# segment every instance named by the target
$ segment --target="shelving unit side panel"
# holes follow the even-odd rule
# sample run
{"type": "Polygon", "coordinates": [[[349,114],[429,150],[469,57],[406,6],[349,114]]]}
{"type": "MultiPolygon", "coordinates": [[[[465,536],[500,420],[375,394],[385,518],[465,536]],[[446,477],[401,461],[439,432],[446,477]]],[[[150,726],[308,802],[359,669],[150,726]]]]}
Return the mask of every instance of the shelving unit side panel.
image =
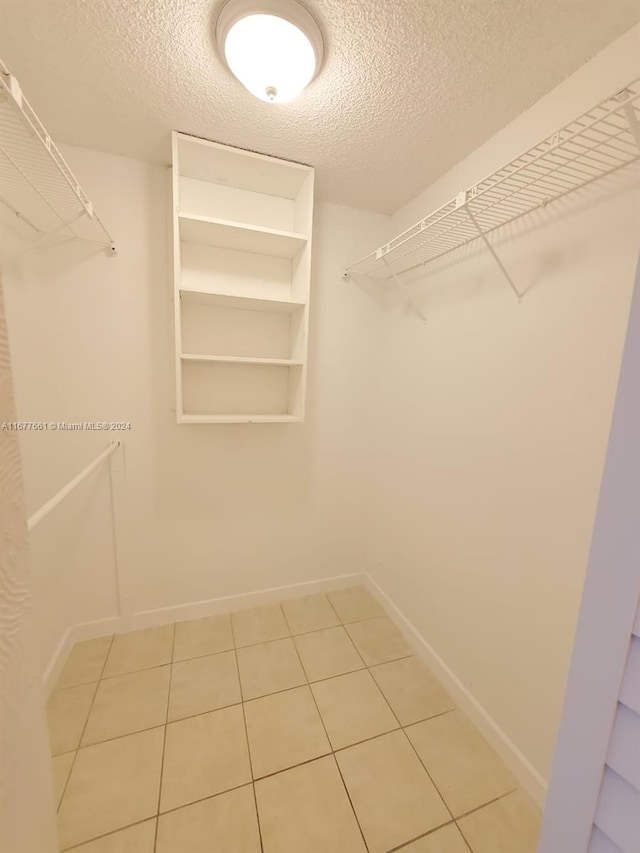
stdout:
{"type": "Polygon", "coordinates": [[[310,170],[301,186],[294,203],[293,226],[292,230],[310,237],[312,232],[314,195],[315,174],[313,170],[310,170]]]}
{"type": "Polygon", "coordinates": [[[176,141],[175,134],[172,135],[173,166],[168,169],[167,176],[167,188],[169,199],[169,217],[170,238],[169,243],[171,255],[173,275],[174,346],[175,363],[174,367],[175,375],[176,416],[179,422],[183,412],[182,401],[182,374],[180,356],[182,349],[181,324],[180,290],[181,282],[181,248],[179,236],[178,209],[178,174],[176,141]]]}
{"type": "Polygon", "coordinates": [[[288,406],[288,411],[298,418],[301,423],[305,420],[305,403],[306,391],[305,387],[306,377],[306,363],[298,366],[293,366],[289,368],[288,406]]]}
{"type": "Polygon", "coordinates": [[[306,306],[301,315],[299,324],[291,327],[292,336],[291,345],[294,356],[304,362],[290,382],[290,410],[304,420],[306,403],[309,324],[311,305],[311,269],[313,234],[314,174],[311,171],[296,201],[296,227],[304,229],[308,238],[305,247],[294,259],[292,267],[292,297],[307,302],[306,306]]]}

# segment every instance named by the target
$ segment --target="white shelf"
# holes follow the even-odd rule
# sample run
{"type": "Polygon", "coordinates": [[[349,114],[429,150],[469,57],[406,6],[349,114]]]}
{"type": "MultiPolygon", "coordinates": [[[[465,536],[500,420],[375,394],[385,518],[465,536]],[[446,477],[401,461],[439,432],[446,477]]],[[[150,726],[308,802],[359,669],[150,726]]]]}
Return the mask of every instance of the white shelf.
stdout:
{"type": "Polygon", "coordinates": [[[271,365],[291,367],[292,366],[300,366],[304,363],[298,360],[271,358],[241,357],[233,356],[221,356],[184,353],[180,357],[182,361],[212,362],[230,363],[260,365],[271,365]]]}
{"type": "Polygon", "coordinates": [[[183,414],[179,419],[179,423],[202,424],[206,424],[217,423],[222,424],[226,423],[230,424],[235,423],[298,423],[302,421],[302,418],[290,414],[274,415],[264,415],[260,414],[250,415],[240,414],[210,415],[197,415],[183,414]]]}
{"type": "Polygon", "coordinates": [[[277,257],[292,258],[307,244],[307,237],[300,234],[201,216],[191,215],[180,212],[179,217],[180,240],[223,248],[277,257]]]}
{"type": "Polygon", "coordinates": [[[172,137],[171,208],[173,232],[176,416],[179,424],[298,423],[304,421],[308,342],[314,171],[309,167],[174,133],[172,137]]]}
{"type": "Polygon", "coordinates": [[[508,279],[508,274],[487,242],[486,235],[527,214],[640,160],[640,80],[636,80],[625,89],[604,101],[471,187],[462,191],[454,198],[387,243],[347,268],[345,277],[362,275],[382,279],[388,279],[413,270],[479,239],[484,240],[508,279]]]}
{"type": "Polygon", "coordinates": [[[309,175],[310,167],[297,163],[267,156],[240,149],[234,149],[216,142],[178,133],[175,134],[180,150],[180,173],[184,176],[213,183],[295,200],[309,175]]]}
{"type": "Polygon", "coordinates": [[[285,300],[267,299],[197,290],[184,288],[179,288],[182,301],[206,304],[217,307],[243,310],[285,313],[292,313],[305,307],[306,302],[297,300],[285,300]]]}
{"type": "Polygon", "coordinates": [[[60,152],[23,94],[16,79],[0,60],[0,205],[3,225],[7,226],[17,255],[49,239],[76,239],[114,249],[112,239],[60,152]]]}

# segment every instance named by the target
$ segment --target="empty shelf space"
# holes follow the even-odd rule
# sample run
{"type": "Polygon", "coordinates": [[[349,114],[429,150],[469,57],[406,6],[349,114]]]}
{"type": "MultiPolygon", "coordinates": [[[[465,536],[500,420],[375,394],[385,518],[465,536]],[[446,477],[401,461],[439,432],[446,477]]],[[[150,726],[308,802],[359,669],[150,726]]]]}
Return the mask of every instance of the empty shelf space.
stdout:
{"type": "Polygon", "coordinates": [[[295,423],[301,422],[302,418],[289,414],[271,414],[267,415],[259,414],[252,415],[242,414],[208,415],[190,414],[183,414],[180,419],[180,423],[202,424],[217,423],[295,423]]]}
{"type": "Polygon", "coordinates": [[[300,366],[304,363],[299,360],[272,358],[242,357],[234,356],[224,356],[183,353],[180,357],[183,361],[212,362],[263,365],[288,366],[300,366]]]}
{"type": "Polygon", "coordinates": [[[275,257],[292,258],[307,244],[307,237],[300,234],[200,216],[190,215],[180,212],[179,217],[180,240],[275,257]]]}
{"type": "Polygon", "coordinates": [[[242,310],[272,312],[277,313],[291,313],[305,307],[306,302],[297,300],[282,300],[235,295],[203,291],[192,289],[180,288],[180,296],[183,302],[189,302],[200,303],[216,307],[242,310]]]}

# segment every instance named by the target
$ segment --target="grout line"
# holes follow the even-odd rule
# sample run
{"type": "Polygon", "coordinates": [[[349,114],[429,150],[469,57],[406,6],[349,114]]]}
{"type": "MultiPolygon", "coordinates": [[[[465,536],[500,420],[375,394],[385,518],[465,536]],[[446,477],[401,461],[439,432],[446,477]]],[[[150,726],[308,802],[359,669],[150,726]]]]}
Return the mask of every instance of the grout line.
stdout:
{"type": "MultiPolygon", "coordinates": [[[[232,638],[234,646],[234,656],[240,694],[246,745],[250,771],[251,785],[253,796],[260,847],[261,852],[264,849],[261,830],[260,817],[258,810],[257,797],[255,787],[255,781],[251,751],[248,735],[244,695],[240,673],[238,658],[238,651],[235,641],[235,633],[233,625],[233,619],[230,619],[232,638]]],[[[283,617],[287,622],[283,612],[283,617]]]]}
{"type": "MultiPolygon", "coordinates": [[[[380,617],[380,615],[344,622],[340,621],[340,624],[295,633],[291,632],[283,636],[244,645],[235,646],[234,641],[234,647],[217,651],[194,655],[174,660],[173,658],[163,663],[119,673],[115,675],[101,676],[99,680],[114,678],[173,663],[182,663],[190,660],[217,655],[225,652],[248,648],[283,639],[288,639],[334,629],[338,628],[342,628],[346,630],[346,626],[372,620],[380,617]]],[[[147,630],[150,628],[159,628],[173,626],[175,632],[175,626],[208,617],[196,617],[196,619],[190,620],[181,620],[172,624],[171,622],[156,626],[149,626],[149,628],[136,629],[133,631],[110,635],[112,639],[116,636],[120,637],[124,637],[142,630],[147,630]]],[[[383,661],[382,663],[391,662],[416,655],[413,651],[410,655],[405,655],[399,658],[395,658],[389,661],[383,661]]],[[[70,685],[60,688],[54,688],[54,690],[63,690],[82,685],[70,685]]],[[[283,611],[283,615],[288,628],[289,626],[283,611]]],[[[230,616],[234,613],[247,611],[233,611],[230,616]]],[[[93,681],[89,681],[82,684],[94,683],[93,681]]],[[[216,615],[227,615],[225,614],[213,614],[216,615]]],[[[233,625],[232,619],[230,624],[233,625]]]]}
{"type": "Polygon", "coordinates": [[[477,806],[454,818],[456,822],[482,809],[499,801],[512,794],[517,792],[520,788],[514,788],[482,804],[477,806]]]}
{"type": "MultiPolygon", "coordinates": [[[[424,833],[409,840],[402,842],[402,844],[391,849],[386,853],[400,853],[410,845],[422,839],[427,838],[442,829],[449,826],[455,826],[455,821],[449,821],[435,827],[424,833]]],[[[464,839],[465,843],[466,845],[466,840],[464,839]]]]}
{"type": "MultiPolygon", "coordinates": [[[[164,764],[168,726],[169,710],[170,704],[173,668],[173,664],[171,664],[169,674],[169,684],[167,694],[165,720],[160,773],[158,792],[158,803],[156,813],[156,821],[153,851],[156,852],[159,827],[160,806],[164,775],[164,764]]],[[[176,628],[174,623],[173,627],[171,647],[171,660],[173,660],[175,641],[176,628]]]]}
{"type": "MultiPolygon", "coordinates": [[[[408,743],[424,769],[435,791],[453,820],[455,820],[454,816],[445,800],[443,795],[440,790],[425,764],[422,760],[416,749],[390,704],[386,696],[371,673],[369,672],[370,678],[382,696],[389,709],[400,726],[403,734],[408,743]]],[[[434,715],[441,716],[444,714],[434,715]]]]}
{"type": "MultiPolygon", "coordinates": [[[[110,653],[113,645],[115,635],[111,635],[111,640],[100,671],[100,675],[94,689],[92,698],[78,742],[74,751],[74,755],[67,777],[66,781],[57,806],[56,813],[59,813],[61,807],[65,797],[67,788],[73,771],[91,713],[93,709],[98,688],[110,653]]],[[[91,684],[94,682],[88,682],[91,684]]]]}
{"type": "MultiPolygon", "coordinates": [[[[329,745],[334,762],[339,774],[350,805],[364,844],[366,850],[369,851],[367,843],[349,792],[337,760],[335,754],[332,743],[314,693],[309,683],[308,688],[315,706],[319,718],[329,745]]],[[[294,646],[301,666],[306,676],[306,671],[296,645],[294,641],[294,646]]]]}
{"type": "Polygon", "coordinates": [[[102,834],[73,845],[72,846],[63,848],[59,853],[68,853],[68,851],[81,850],[85,845],[92,844],[96,841],[107,838],[120,832],[153,820],[157,820],[156,816],[152,816],[143,818],[125,826],[121,826],[102,834]]]}

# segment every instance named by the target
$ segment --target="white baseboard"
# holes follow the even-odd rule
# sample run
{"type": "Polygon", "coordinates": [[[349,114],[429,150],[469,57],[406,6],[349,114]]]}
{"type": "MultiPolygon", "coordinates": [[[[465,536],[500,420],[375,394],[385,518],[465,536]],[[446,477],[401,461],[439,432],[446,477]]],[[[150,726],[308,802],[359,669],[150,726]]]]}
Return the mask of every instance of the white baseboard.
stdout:
{"type": "Polygon", "coordinates": [[[270,588],[253,592],[234,595],[126,614],[70,626],[62,637],[45,670],[43,680],[46,696],[50,694],[74,644],[80,641],[132,630],[163,625],[262,605],[284,600],[366,583],[368,576],[362,572],[270,588]]]}
{"type": "Polygon", "coordinates": [[[49,696],[74,644],[79,641],[98,638],[120,631],[120,617],[109,617],[94,621],[72,625],[65,631],[44,672],[43,680],[45,695],[49,696]]]}
{"type": "Polygon", "coordinates": [[[136,629],[198,618],[262,605],[284,600],[365,583],[368,577],[365,573],[355,573],[346,575],[270,588],[253,592],[200,601],[174,606],[137,612],[131,618],[132,628],[136,629]]]}
{"type": "Polygon", "coordinates": [[[452,671],[374,579],[367,574],[365,583],[406,637],[418,655],[440,680],[462,712],[466,714],[502,759],[522,786],[539,806],[543,808],[547,790],[547,782],[452,671]]]}

